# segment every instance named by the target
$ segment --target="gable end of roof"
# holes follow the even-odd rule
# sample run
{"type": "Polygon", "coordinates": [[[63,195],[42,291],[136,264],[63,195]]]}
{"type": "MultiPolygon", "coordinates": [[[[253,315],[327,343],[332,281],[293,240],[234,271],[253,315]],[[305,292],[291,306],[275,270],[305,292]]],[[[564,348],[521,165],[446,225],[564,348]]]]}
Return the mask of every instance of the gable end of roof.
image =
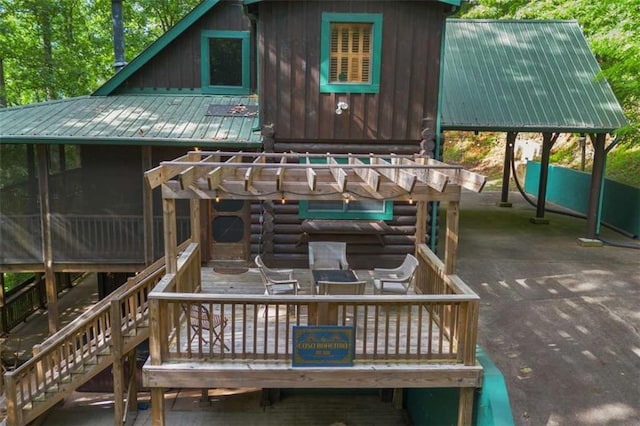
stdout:
{"type": "Polygon", "coordinates": [[[107,96],[111,94],[130,77],[170,43],[177,38],[193,24],[215,6],[221,0],[204,0],[195,8],[173,27],[165,33],[138,55],[128,64],[96,90],[92,95],[99,96],[107,96]]]}

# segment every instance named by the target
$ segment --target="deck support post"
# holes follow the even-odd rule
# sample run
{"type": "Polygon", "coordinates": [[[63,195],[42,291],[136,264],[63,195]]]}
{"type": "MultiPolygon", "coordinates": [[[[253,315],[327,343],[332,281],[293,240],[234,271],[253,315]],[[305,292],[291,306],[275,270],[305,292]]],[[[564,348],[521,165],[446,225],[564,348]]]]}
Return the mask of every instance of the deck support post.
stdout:
{"type": "MultiPolygon", "coordinates": [[[[160,300],[149,298],[149,323],[150,327],[149,344],[149,350],[150,354],[149,361],[151,365],[162,365],[163,353],[161,334],[165,331],[163,318],[161,318],[161,309],[160,300]]],[[[150,391],[151,395],[152,423],[153,426],[164,426],[165,422],[164,403],[164,388],[160,387],[151,387],[150,391]]]]}
{"type": "Polygon", "coordinates": [[[59,319],[57,289],[55,275],[53,267],[53,257],[51,227],[51,215],[49,199],[49,182],[48,178],[49,172],[47,146],[40,143],[37,147],[38,171],[41,225],[42,247],[42,254],[45,276],[45,284],[47,300],[47,306],[49,329],[50,334],[54,334],[59,329],[59,319]]]}
{"type": "Polygon", "coordinates": [[[459,426],[468,426],[472,424],[473,407],[474,399],[475,388],[471,387],[461,387],[459,393],[458,425],[459,426]]]}
{"type": "Polygon", "coordinates": [[[5,284],[4,273],[0,272],[0,310],[1,308],[0,315],[0,332],[4,334],[8,332],[7,325],[6,315],[4,311],[5,303],[5,295],[4,286],[5,284]]]}
{"type": "Polygon", "coordinates": [[[113,364],[112,368],[113,382],[114,406],[114,425],[119,426],[123,424],[124,410],[124,403],[123,399],[124,393],[124,389],[123,348],[120,307],[121,301],[117,299],[111,301],[111,339],[113,364]]]}
{"type": "Polygon", "coordinates": [[[127,392],[127,403],[129,412],[133,412],[137,411],[138,402],[137,395],[138,388],[137,381],[137,349],[135,346],[128,354],[129,378],[128,377],[129,382],[127,392]]]}
{"type": "Polygon", "coordinates": [[[165,426],[164,400],[164,388],[154,387],[151,390],[151,398],[152,420],[152,426],[165,426]]]}

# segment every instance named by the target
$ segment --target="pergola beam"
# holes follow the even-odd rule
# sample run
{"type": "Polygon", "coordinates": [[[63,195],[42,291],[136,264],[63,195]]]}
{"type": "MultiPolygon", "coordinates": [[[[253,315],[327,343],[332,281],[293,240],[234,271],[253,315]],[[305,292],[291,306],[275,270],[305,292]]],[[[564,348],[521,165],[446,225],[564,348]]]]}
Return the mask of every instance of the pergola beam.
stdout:
{"type": "MultiPolygon", "coordinates": [[[[306,175],[309,188],[311,191],[315,191],[316,187],[317,177],[317,175],[313,168],[310,167],[306,169],[306,175]]],[[[311,164],[309,159],[307,156],[306,160],[306,164],[311,164]]]]}
{"type": "Polygon", "coordinates": [[[466,170],[462,168],[458,169],[451,169],[448,164],[442,162],[431,158],[426,161],[426,166],[432,166],[436,167],[438,171],[448,176],[450,182],[459,185],[464,188],[476,192],[481,192],[486,182],[486,177],[477,173],[466,170]]]}
{"type": "MultiPolygon", "coordinates": [[[[197,180],[207,175],[207,169],[202,167],[192,166],[179,173],[178,178],[182,188],[186,188],[190,186],[197,180]]],[[[213,162],[217,162],[220,160],[219,156],[213,155],[208,155],[201,159],[197,158],[190,161],[198,161],[201,163],[213,162]]]]}
{"type": "Polygon", "coordinates": [[[372,164],[380,166],[390,166],[394,165],[397,166],[392,168],[386,167],[381,167],[378,172],[393,182],[408,193],[412,193],[416,180],[416,176],[400,168],[400,164],[394,161],[399,161],[399,158],[393,159],[393,163],[386,160],[380,157],[372,157],[372,164]]]}
{"type": "MultiPolygon", "coordinates": [[[[374,169],[357,167],[352,169],[369,187],[369,191],[373,193],[377,192],[379,190],[380,180],[380,174],[374,169]]],[[[363,161],[356,157],[349,157],[349,164],[354,166],[366,164],[363,161]]]]}
{"type": "Polygon", "coordinates": [[[354,155],[340,155],[243,153],[232,154],[219,152],[210,153],[195,151],[172,161],[165,162],[144,174],[151,188],[164,184],[168,198],[241,199],[254,199],[269,200],[286,198],[293,200],[313,200],[360,199],[419,201],[459,201],[461,186],[479,192],[486,181],[485,177],[475,173],[465,171],[459,166],[453,166],[421,156],[392,156],[370,155],[370,162],[366,163],[354,155]],[[315,157],[326,157],[326,163],[315,163],[310,160],[315,157]],[[349,160],[346,164],[336,160],[345,157],[349,160]],[[220,163],[219,158],[229,156],[228,160],[220,163]],[[288,162],[289,157],[297,161],[288,162]],[[300,156],[306,157],[301,163],[300,156]]]}
{"type": "Polygon", "coordinates": [[[400,164],[406,166],[405,171],[414,174],[417,180],[425,183],[431,187],[439,191],[443,191],[449,182],[449,175],[436,169],[417,168],[421,165],[424,165],[424,158],[418,158],[416,161],[404,158],[400,160],[400,164]]]}
{"type": "MultiPolygon", "coordinates": [[[[340,167],[331,167],[329,170],[334,179],[337,186],[338,191],[343,193],[347,182],[347,175],[345,171],[340,167]]],[[[327,164],[337,166],[341,166],[334,157],[327,153],[327,164]]]]}
{"type": "Polygon", "coordinates": [[[394,183],[389,181],[381,182],[379,190],[376,194],[370,193],[368,184],[359,180],[350,181],[341,192],[336,190],[334,181],[318,180],[315,191],[311,191],[304,177],[304,173],[293,173],[289,170],[288,175],[300,175],[300,181],[287,181],[279,190],[276,186],[275,172],[267,174],[263,172],[260,180],[254,180],[251,188],[245,191],[244,186],[244,181],[234,180],[226,180],[218,187],[213,189],[197,184],[185,189],[180,188],[179,183],[174,181],[167,182],[163,186],[163,198],[188,199],[194,198],[213,199],[219,198],[234,199],[272,200],[281,199],[284,194],[288,200],[329,200],[344,199],[344,193],[348,194],[351,200],[365,199],[417,201],[454,201],[460,199],[460,187],[456,185],[450,185],[442,192],[437,191],[423,183],[416,184],[413,192],[409,194],[394,183]],[[274,178],[271,180],[262,180],[270,176],[274,178]]]}
{"type": "MultiPolygon", "coordinates": [[[[244,177],[244,181],[245,191],[247,191],[251,185],[254,177],[256,173],[257,173],[262,169],[259,167],[249,167],[246,171],[244,177]]],[[[257,165],[265,162],[266,158],[263,156],[258,156],[253,162],[252,164],[257,165]]]]}

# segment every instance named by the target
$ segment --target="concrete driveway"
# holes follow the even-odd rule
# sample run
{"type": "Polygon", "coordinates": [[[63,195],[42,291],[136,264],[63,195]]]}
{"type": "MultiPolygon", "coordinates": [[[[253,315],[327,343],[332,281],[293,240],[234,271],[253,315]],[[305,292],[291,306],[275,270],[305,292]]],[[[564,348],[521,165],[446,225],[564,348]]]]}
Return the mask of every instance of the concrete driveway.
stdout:
{"type": "MultiPolygon", "coordinates": [[[[585,236],[586,224],[584,220],[551,213],[546,214],[550,224],[533,224],[528,220],[535,215],[535,208],[526,203],[518,193],[509,194],[513,208],[498,208],[499,193],[464,194],[461,205],[458,274],[481,296],[479,342],[505,376],[516,425],[640,425],[640,250],[608,246],[590,248],[577,245],[577,238],[585,236]]],[[[640,247],[640,243],[605,228],[600,232],[605,239],[640,247]]]]}

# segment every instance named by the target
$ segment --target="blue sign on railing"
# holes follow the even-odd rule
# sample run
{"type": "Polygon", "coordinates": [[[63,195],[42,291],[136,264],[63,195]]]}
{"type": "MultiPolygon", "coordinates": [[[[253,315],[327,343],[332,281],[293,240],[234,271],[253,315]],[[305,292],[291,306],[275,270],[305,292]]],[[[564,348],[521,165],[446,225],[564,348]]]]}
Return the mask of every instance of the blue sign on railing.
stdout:
{"type": "Polygon", "coordinates": [[[311,366],[322,367],[347,367],[353,365],[354,355],[354,332],[353,327],[347,326],[293,326],[293,358],[292,365],[295,367],[311,366]]]}

